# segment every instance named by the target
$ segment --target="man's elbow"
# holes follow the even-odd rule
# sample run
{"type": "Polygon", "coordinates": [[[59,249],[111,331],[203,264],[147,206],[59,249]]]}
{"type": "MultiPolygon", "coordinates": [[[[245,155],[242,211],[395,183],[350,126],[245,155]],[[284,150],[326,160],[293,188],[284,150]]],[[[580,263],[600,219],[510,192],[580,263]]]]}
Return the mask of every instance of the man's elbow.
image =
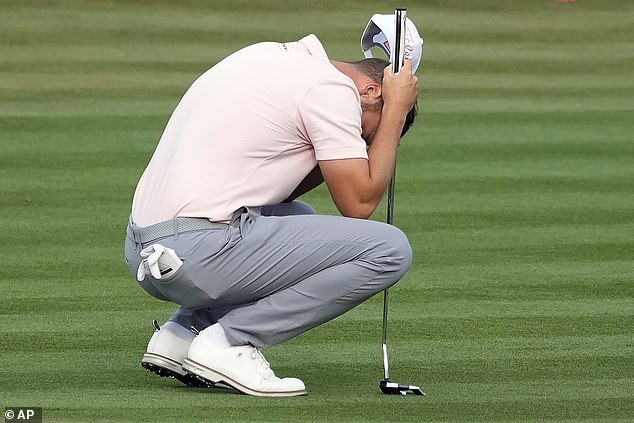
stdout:
{"type": "Polygon", "coordinates": [[[358,203],[353,205],[349,205],[345,207],[340,207],[339,210],[342,215],[346,217],[361,219],[369,219],[374,212],[378,204],[362,203],[358,203]]]}

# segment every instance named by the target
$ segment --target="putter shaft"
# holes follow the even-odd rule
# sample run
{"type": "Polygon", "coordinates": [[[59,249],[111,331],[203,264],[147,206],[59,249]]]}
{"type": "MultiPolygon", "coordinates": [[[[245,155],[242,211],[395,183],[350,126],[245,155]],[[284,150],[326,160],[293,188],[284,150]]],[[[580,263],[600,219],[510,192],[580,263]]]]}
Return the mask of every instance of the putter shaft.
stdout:
{"type": "MultiPolygon", "coordinates": [[[[406,9],[398,8],[395,11],[395,31],[396,39],[394,45],[394,57],[392,65],[394,73],[398,73],[404,62],[405,30],[406,20],[406,9]]],[[[383,315],[382,346],[384,371],[384,380],[388,382],[390,377],[389,370],[389,359],[387,343],[388,296],[388,289],[384,290],[383,315]]],[[[388,190],[387,203],[387,224],[393,225],[394,199],[396,177],[396,158],[388,190]]]]}
{"type": "MultiPolygon", "coordinates": [[[[426,395],[418,386],[402,384],[390,381],[389,360],[387,340],[388,300],[388,293],[389,289],[384,289],[383,314],[382,343],[382,348],[384,372],[384,378],[379,384],[380,390],[385,394],[416,395],[426,395]]],[[[395,30],[396,40],[394,48],[393,64],[393,72],[397,74],[404,63],[405,36],[406,26],[406,9],[395,9],[395,30]]],[[[393,225],[394,198],[396,174],[396,160],[388,189],[387,206],[387,223],[393,225]]]]}
{"type": "Polygon", "coordinates": [[[388,291],[387,288],[384,292],[383,317],[382,342],[383,361],[384,369],[384,379],[388,381],[390,377],[389,368],[389,360],[387,342],[387,322],[388,300],[388,291]]]}

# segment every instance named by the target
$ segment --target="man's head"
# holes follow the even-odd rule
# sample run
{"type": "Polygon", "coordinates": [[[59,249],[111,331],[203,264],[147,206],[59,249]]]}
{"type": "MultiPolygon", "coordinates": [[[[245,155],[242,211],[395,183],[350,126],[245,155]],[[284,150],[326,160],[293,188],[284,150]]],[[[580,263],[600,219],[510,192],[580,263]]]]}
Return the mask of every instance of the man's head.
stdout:
{"type": "MultiPolygon", "coordinates": [[[[359,91],[361,97],[362,115],[362,135],[368,144],[372,141],[380,120],[381,113],[383,105],[382,90],[383,77],[385,68],[390,65],[388,61],[378,58],[371,58],[347,63],[360,77],[352,77],[359,91]]],[[[417,101],[407,115],[401,136],[404,136],[412,125],[418,112],[417,101]]]]}

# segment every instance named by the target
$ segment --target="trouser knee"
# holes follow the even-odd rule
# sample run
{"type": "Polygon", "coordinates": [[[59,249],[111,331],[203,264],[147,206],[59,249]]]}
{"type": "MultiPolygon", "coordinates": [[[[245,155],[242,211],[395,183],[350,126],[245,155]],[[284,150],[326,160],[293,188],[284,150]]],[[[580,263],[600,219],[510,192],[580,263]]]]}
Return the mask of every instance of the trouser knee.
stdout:
{"type": "Polygon", "coordinates": [[[413,253],[407,236],[399,229],[390,225],[386,225],[385,237],[379,249],[379,254],[382,262],[381,264],[385,272],[389,274],[386,283],[390,286],[397,282],[409,269],[413,260],[413,253]]]}

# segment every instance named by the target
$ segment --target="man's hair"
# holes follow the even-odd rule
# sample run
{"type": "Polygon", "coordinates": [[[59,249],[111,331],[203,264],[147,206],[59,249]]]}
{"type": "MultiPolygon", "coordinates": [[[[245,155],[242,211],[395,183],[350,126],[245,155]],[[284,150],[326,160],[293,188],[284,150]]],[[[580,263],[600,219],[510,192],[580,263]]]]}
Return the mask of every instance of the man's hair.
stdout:
{"type": "MultiPolygon", "coordinates": [[[[391,64],[386,60],[378,58],[368,58],[350,63],[362,73],[370,77],[375,82],[382,85],[385,68],[391,64]]],[[[416,100],[411,110],[407,113],[401,136],[402,137],[405,135],[413,124],[418,112],[418,105],[416,100]]]]}

